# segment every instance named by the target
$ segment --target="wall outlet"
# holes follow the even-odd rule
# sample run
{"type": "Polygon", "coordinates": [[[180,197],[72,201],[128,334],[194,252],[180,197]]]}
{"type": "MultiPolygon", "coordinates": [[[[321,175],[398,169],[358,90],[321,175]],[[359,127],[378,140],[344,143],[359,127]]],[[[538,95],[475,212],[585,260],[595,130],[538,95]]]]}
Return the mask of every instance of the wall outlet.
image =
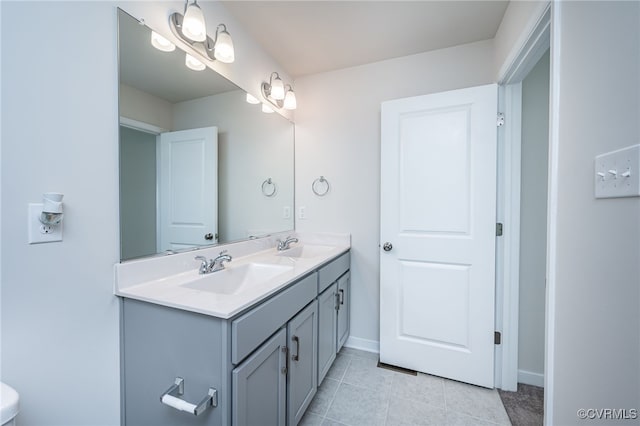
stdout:
{"type": "Polygon", "coordinates": [[[283,209],[283,219],[290,219],[291,217],[291,210],[290,206],[284,206],[283,209]]]}
{"type": "Polygon", "coordinates": [[[28,210],[28,243],[33,244],[53,242],[62,241],[62,236],[63,224],[61,223],[57,225],[44,225],[40,222],[39,218],[42,211],[43,205],[42,203],[30,203],[28,210]]]}
{"type": "Polygon", "coordinates": [[[300,206],[298,212],[298,218],[301,219],[306,219],[306,207],[302,206],[300,206]]]}

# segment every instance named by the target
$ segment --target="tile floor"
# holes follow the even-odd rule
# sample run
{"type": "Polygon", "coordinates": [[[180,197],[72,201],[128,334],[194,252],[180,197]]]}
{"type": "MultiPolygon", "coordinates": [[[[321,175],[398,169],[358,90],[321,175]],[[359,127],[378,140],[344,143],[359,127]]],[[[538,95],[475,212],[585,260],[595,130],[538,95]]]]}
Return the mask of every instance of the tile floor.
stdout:
{"type": "Polygon", "coordinates": [[[510,425],[509,419],[497,391],[478,387],[419,373],[414,376],[377,367],[378,354],[343,348],[326,376],[300,424],[304,426],[330,426],[419,425],[456,426],[460,425],[479,426],[510,425]]]}

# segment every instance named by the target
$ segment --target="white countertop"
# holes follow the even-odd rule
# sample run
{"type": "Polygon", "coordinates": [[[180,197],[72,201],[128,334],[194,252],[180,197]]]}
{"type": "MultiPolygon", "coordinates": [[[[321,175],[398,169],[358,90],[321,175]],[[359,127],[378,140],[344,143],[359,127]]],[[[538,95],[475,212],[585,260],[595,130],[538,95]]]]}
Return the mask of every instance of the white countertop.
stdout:
{"type": "Polygon", "coordinates": [[[293,282],[349,250],[351,238],[347,235],[339,239],[336,234],[330,234],[319,237],[315,234],[295,234],[301,241],[290,245],[292,249],[302,246],[323,247],[322,251],[312,257],[288,257],[286,251],[278,252],[272,243],[279,235],[273,236],[271,240],[259,242],[251,241],[156,258],[142,259],[116,265],[115,295],[130,298],[227,319],[234,316],[289,285],[293,282]],[[234,294],[226,294],[192,288],[184,285],[216,274],[234,272],[249,264],[286,266],[286,270],[270,279],[260,280],[258,284],[248,286],[234,294]],[[226,270],[203,275],[198,273],[199,261],[194,260],[195,255],[202,255],[209,258],[214,257],[225,248],[234,260],[225,264],[226,270]],[[250,251],[251,244],[260,250],[250,251]],[[264,245],[273,247],[264,250],[264,245]]]}

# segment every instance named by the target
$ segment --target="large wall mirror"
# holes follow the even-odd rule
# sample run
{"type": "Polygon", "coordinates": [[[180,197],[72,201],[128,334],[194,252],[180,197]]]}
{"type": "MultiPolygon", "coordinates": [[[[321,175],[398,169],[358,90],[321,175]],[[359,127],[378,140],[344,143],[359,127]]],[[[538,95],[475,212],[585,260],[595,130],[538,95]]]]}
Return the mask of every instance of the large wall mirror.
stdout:
{"type": "Polygon", "coordinates": [[[185,66],[185,52],[178,47],[169,53],[159,50],[151,45],[152,30],[125,12],[119,9],[120,142],[120,224],[122,260],[241,240],[293,229],[294,183],[294,124],[276,113],[268,114],[262,112],[260,106],[246,102],[246,92],[210,69],[195,71],[185,66]]]}

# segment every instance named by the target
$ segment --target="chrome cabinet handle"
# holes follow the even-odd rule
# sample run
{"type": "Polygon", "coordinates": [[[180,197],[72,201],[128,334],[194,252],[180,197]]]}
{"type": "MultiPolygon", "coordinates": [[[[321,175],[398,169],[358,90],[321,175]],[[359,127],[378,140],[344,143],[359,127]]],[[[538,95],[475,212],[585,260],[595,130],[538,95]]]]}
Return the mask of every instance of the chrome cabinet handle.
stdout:
{"type": "Polygon", "coordinates": [[[299,355],[300,345],[298,336],[293,335],[292,339],[296,344],[296,353],[291,356],[291,359],[294,361],[299,361],[299,355]]]}
{"type": "Polygon", "coordinates": [[[392,250],[393,247],[391,243],[389,242],[385,242],[383,245],[383,250],[388,252],[392,250]]]}
{"type": "Polygon", "coordinates": [[[340,289],[339,292],[340,296],[339,301],[340,305],[344,305],[344,289],[340,289]]]}
{"type": "Polygon", "coordinates": [[[204,237],[205,239],[206,240],[213,240],[213,236],[214,237],[212,233],[207,233],[207,235],[206,233],[204,237]]]}

